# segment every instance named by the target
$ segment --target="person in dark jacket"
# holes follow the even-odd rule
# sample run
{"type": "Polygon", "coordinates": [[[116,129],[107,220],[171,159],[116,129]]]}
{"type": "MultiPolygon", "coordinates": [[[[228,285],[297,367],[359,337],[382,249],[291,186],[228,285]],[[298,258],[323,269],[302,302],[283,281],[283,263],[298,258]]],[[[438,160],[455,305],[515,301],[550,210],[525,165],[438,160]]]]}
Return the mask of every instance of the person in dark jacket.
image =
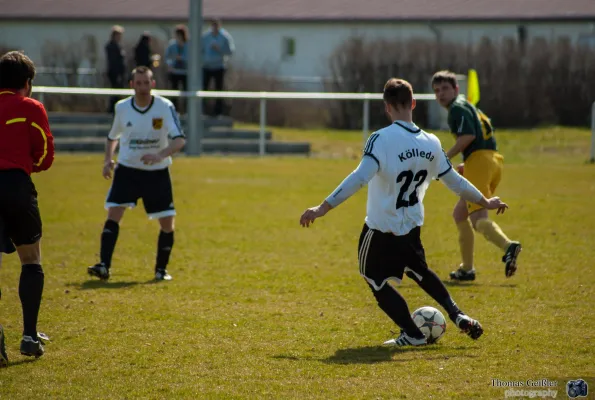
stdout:
{"type": "Polygon", "coordinates": [[[151,37],[149,32],[144,32],[141,36],[135,48],[135,67],[144,66],[150,68],[152,67],[152,62],[151,55],[152,57],[151,47],[151,37]]]}
{"type": "MultiPolygon", "coordinates": [[[[111,88],[123,88],[126,81],[124,76],[126,71],[125,60],[125,53],[120,44],[122,40],[124,29],[120,26],[117,25],[112,28],[110,41],[106,44],[105,49],[107,64],[107,74],[111,88]]],[[[112,96],[109,105],[108,112],[113,114],[115,104],[118,100],[118,96],[112,96]]]]}

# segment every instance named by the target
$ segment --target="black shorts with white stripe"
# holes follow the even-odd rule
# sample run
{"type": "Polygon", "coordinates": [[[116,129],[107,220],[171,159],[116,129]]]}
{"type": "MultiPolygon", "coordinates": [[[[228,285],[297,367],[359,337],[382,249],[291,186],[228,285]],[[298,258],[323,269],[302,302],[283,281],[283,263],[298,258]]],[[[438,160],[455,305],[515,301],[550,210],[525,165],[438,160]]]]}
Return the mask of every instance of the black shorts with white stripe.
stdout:
{"type": "Polygon", "coordinates": [[[421,280],[428,268],[420,235],[421,227],[416,227],[406,235],[398,236],[391,233],[385,233],[369,228],[365,223],[359,241],[358,254],[360,273],[376,291],[380,290],[390,278],[400,282],[405,272],[411,271],[417,278],[421,280]]]}
{"type": "Polygon", "coordinates": [[[150,219],[158,219],[176,215],[173,200],[173,192],[169,169],[167,168],[156,170],[142,170],[129,167],[119,164],[115,169],[113,181],[107,196],[105,208],[118,207],[127,207],[132,208],[136,206],[138,199],[142,199],[145,210],[150,219]]]}

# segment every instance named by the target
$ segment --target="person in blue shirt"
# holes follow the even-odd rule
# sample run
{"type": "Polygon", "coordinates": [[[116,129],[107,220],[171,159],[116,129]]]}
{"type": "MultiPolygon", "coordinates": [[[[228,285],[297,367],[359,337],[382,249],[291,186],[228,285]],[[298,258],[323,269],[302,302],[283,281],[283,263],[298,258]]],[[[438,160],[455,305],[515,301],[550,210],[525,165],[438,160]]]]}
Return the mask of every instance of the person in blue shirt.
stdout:
{"type": "MultiPolygon", "coordinates": [[[[234,43],[231,35],[221,27],[221,21],[216,19],[211,21],[211,28],[202,35],[202,44],[203,78],[203,90],[208,90],[211,80],[214,80],[215,90],[219,91],[223,90],[227,60],[233,53],[235,49],[234,43]]],[[[218,117],[223,114],[223,99],[217,99],[215,104],[214,113],[218,117]]]]}
{"type": "MultiPolygon", "coordinates": [[[[182,25],[178,25],[175,29],[175,38],[170,41],[165,52],[165,60],[168,70],[168,82],[169,80],[171,90],[187,90],[187,70],[189,55],[188,34],[186,26],[182,25]]],[[[175,100],[178,99],[171,99],[178,110],[179,105],[175,100]]]]}

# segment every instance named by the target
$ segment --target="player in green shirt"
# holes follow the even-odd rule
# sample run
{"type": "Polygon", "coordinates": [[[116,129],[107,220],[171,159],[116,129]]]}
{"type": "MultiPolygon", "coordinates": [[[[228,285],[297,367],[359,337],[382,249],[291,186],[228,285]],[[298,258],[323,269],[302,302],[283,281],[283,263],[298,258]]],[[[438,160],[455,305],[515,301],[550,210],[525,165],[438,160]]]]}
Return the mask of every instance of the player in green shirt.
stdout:
{"type": "MultiPolygon", "coordinates": [[[[459,94],[459,88],[455,74],[449,71],[439,71],[433,76],[432,87],[439,104],[448,110],[448,124],[457,141],[447,153],[449,160],[462,153],[464,164],[460,164],[458,170],[488,198],[493,197],[502,175],[503,157],[498,151],[493,127],[489,118],[472,104],[459,94]]],[[[488,211],[478,205],[460,200],[454,207],[453,216],[459,232],[459,239],[462,261],[459,269],[450,273],[451,280],[470,281],[475,279],[475,270],[473,262],[474,240],[474,229],[505,252],[502,260],[505,264],[505,275],[510,278],[517,270],[517,258],[522,248],[519,242],[510,240],[496,223],[489,219],[488,211]]]]}

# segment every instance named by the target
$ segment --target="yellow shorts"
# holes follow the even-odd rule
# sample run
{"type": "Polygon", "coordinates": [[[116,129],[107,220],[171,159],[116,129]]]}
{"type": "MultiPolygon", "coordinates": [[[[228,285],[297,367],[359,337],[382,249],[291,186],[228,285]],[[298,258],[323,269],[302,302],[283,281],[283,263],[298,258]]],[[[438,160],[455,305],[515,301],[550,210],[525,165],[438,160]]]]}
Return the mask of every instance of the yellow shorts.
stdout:
{"type": "MultiPolygon", "coordinates": [[[[497,187],[501,179],[503,166],[503,156],[497,152],[492,150],[479,150],[472,153],[464,162],[464,177],[467,179],[487,198],[493,197],[497,187]]],[[[482,208],[482,207],[474,203],[467,202],[467,209],[469,213],[476,211],[482,208]]]]}

